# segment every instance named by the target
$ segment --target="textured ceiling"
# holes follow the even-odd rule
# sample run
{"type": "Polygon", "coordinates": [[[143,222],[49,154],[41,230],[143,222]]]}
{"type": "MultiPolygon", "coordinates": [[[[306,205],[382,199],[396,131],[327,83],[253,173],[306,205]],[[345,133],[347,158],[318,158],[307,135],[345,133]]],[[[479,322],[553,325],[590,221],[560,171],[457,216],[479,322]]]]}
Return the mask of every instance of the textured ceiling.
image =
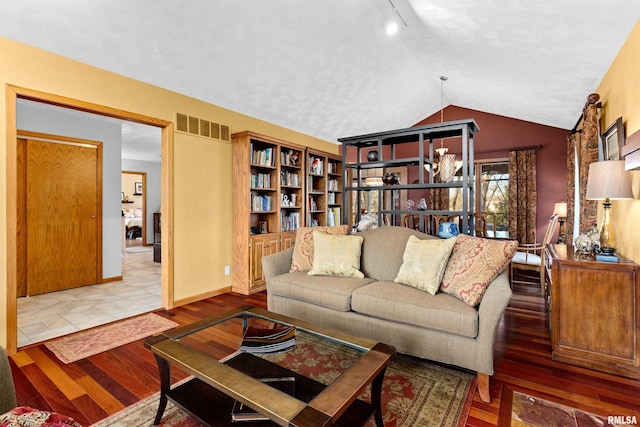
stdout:
{"type": "Polygon", "coordinates": [[[398,0],[394,2],[407,25],[391,38],[381,29],[380,22],[394,11],[387,0],[245,0],[241,1],[193,0],[186,2],[163,0],[97,0],[93,1],[5,0],[0,5],[0,35],[183,94],[330,141],[358,134],[407,127],[438,111],[441,107],[440,74],[449,77],[444,86],[444,103],[568,129],[574,126],[588,94],[594,91],[640,15],[640,0],[562,0],[550,1],[516,0],[398,0]]]}

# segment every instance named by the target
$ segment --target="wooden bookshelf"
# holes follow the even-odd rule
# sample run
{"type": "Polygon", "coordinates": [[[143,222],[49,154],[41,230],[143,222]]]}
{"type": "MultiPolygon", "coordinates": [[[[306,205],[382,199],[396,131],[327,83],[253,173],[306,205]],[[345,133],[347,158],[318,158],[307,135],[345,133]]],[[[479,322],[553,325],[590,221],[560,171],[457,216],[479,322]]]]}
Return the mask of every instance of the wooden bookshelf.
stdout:
{"type": "Polygon", "coordinates": [[[290,247],[295,240],[296,229],[304,225],[304,171],[305,147],[253,132],[247,131],[232,135],[233,143],[233,210],[234,214],[233,291],[248,295],[265,289],[265,282],[261,264],[262,257],[290,247]]]}

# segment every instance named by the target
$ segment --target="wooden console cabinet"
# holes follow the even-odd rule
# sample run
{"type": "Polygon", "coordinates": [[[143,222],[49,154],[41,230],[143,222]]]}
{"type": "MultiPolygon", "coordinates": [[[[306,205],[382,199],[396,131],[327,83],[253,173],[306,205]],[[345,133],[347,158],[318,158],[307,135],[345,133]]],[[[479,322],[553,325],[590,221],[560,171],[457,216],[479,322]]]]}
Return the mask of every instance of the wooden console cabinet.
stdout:
{"type": "Polygon", "coordinates": [[[640,379],[640,346],[638,340],[638,328],[640,324],[640,265],[621,257],[618,263],[600,262],[596,261],[594,255],[576,254],[572,246],[562,245],[548,245],[545,254],[550,262],[550,306],[552,346],[552,360],[568,363],[627,377],[640,379]]]}

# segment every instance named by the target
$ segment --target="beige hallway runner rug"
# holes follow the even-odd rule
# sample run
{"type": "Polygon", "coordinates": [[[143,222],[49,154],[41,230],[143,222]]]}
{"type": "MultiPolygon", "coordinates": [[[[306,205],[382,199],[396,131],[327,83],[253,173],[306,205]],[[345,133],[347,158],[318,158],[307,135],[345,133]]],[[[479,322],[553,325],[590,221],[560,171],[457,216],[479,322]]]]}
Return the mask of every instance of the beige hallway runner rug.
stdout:
{"type": "Polygon", "coordinates": [[[45,344],[61,361],[67,364],[153,335],[166,330],[179,326],[177,323],[155,314],[151,313],[79,332],[57,339],[50,341],[45,344]]]}

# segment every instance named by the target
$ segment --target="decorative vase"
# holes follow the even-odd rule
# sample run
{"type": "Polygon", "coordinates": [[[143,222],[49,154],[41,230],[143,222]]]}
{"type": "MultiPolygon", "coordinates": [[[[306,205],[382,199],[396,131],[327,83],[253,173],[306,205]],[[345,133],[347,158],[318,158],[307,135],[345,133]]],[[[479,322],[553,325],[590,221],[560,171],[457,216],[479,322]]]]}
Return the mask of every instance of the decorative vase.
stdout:
{"type": "Polygon", "coordinates": [[[427,209],[427,206],[425,198],[421,198],[418,203],[417,208],[419,211],[423,211],[427,209]]]}
{"type": "Polygon", "coordinates": [[[368,152],[367,157],[368,161],[377,161],[378,159],[378,152],[375,150],[373,150],[368,152]]]}
{"type": "Polygon", "coordinates": [[[458,224],[454,222],[443,222],[439,224],[438,232],[438,236],[445,239],[453,237],[459,234],[458,224]]]}
{"type": "Polygon", "coordinates": [[[395,185],[399,183],[399,179],[398,174],[394,173],[385,173],[383,177],[383,181],[385,185],[395,185]]]}

